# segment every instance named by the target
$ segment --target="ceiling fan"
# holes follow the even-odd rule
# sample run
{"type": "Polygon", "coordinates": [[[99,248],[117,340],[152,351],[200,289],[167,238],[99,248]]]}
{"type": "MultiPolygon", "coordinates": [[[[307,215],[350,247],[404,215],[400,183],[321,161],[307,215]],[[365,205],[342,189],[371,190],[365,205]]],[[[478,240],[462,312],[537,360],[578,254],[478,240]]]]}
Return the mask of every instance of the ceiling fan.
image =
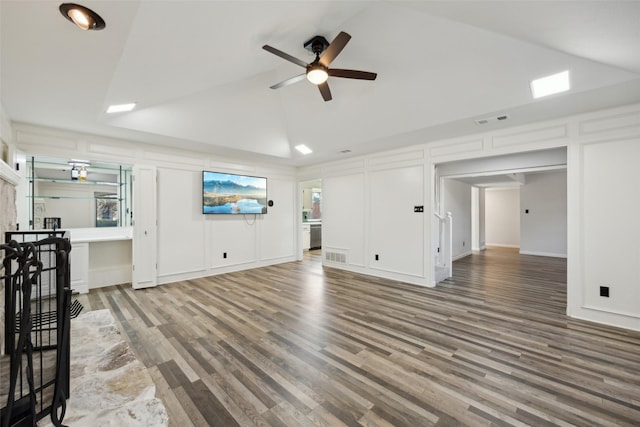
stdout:
{"type": "Polygon", "coordinates": [[[344,32],[340,32],[332,42],[328,43],[324,37],[320,36],[315,36],[304,44],[304,47],[316,55],[315,61],[308,63],[301,60],[268,45],[264,45],[263,49],[297,65],[306,68],[306,72],[300,75],[292,77],[270,87],[272,89],[277,89],[297,82],[302,80],[306,77],[310,82],[318,86],[324,101],[329,101],[333,98],[327,82],[328,76],[354,79],[371,80],[375,80],[377,76],[376,73],[354,70],[329,68],[330,64],[339,54],[350,40],[351,36],[344,32]]]}

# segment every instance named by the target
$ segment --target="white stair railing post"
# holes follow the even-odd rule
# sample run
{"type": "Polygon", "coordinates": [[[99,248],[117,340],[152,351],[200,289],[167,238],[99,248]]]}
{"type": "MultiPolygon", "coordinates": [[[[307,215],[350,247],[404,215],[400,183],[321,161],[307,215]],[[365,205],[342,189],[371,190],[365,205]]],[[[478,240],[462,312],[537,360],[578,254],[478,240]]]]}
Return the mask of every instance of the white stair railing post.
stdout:
{"type": "Polygon", "coordinates": [[[435,258],[436,263],[435,267],[445,268],[447,273],[447,277],[452,277],[453,273],[452,263],[453,243],[453,231],[452,216],[451,212],[447,212],[445,216],[442,216],[435,211],[434,214],[438,220],[438,253],[436,253],[435,258]]]}
{"type": "Polygon", "coordinates": [[[453,245],[452,240],[452,232],[453,228],[452,223],[452,216],[451,212],[447,212],[446,217],[446,226],[447,240],[446,238],[447,246],[445,255],[445,264],[449,269],[448,273],[448,277],[453,277],[452,258],[452,249],[453,245]]]}
{"type": "Polygon", "coordinates": [[[440,221],[440,239],[439,243],[440,251],[440,265],[446,266],[447,262],[447,236],[446,217],[442,217],[440,221]]]}
{"type": "Polygon", "coordinates": [[[444,247],[445,229],[444,225],[445,221],[445,218],[441,216],[436,212],[434,212],[434,216],[438,219],[438,234],[437,251],[435,255],[435,262],[436,266],[440,266],[444,265],[444,256],[443,256],[445,248],[444,247]]]}

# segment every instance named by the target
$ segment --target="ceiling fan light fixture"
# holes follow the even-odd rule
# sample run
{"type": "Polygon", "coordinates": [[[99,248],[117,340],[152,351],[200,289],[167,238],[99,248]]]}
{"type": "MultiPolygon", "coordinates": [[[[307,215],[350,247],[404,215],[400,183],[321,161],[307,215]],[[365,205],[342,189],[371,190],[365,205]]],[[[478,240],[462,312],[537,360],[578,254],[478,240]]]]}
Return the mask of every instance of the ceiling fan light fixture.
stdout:
{"type": "Polygon", "coordinates": [[[60,13],[67,19],[83,30],[99,30],[104,29],[106,25],[104,20],[96,13],[90,9],[80,5],[72,3],[64,3],[59,6],[60,13]]]}
{"type": "Polygon", "coordinates": [[[328,73],[325,67],[318,65],[313,65],[309,67],[309,68],[306,74],[307,79],[312,83],[316,85],[319,85],[327,81],[328,77],[328,73]]]}

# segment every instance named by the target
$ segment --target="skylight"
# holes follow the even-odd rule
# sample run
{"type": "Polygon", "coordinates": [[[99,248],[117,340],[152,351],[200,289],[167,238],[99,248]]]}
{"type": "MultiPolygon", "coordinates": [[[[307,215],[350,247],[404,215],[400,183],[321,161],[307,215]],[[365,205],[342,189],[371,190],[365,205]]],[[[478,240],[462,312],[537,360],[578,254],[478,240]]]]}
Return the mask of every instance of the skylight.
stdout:
{"type": "Polygon", "coordinates": [[[304,155],[306,155],[312,153],[312,151],[310,148],[303,144],[302,144],[295,146],[296,151],[297,150],[304,155]]]}
{"type": "Polygon", "coordinates": [[[126,112],[130,111],[134,109],[136,105],[135,103],[128,103],[130,104],[126,104],[110,105],[108,108],[106,112],[109,113],[113,113],[126,112]]]}
{"type": "Polygon", "coordinates": [[[535,99],[550,95],[567,91],[570,89],[569,72],[570,71],[566,70],[565,71],[531,81],[531,87],[532,95],[535,99]]]}

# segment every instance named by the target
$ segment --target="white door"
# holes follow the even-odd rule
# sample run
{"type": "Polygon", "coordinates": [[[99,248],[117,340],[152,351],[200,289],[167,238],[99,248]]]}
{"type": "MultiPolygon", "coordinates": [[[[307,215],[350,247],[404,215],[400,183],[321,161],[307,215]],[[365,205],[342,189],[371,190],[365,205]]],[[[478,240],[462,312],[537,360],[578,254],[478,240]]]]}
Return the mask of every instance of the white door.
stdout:
{"type": "Polygon", "coordinates": [[[157,256],[156,185],[156,168],[152,166],[134,166],[133,171],[133,256],[132,287],[138,289],[157,285],[157,256]]]}

